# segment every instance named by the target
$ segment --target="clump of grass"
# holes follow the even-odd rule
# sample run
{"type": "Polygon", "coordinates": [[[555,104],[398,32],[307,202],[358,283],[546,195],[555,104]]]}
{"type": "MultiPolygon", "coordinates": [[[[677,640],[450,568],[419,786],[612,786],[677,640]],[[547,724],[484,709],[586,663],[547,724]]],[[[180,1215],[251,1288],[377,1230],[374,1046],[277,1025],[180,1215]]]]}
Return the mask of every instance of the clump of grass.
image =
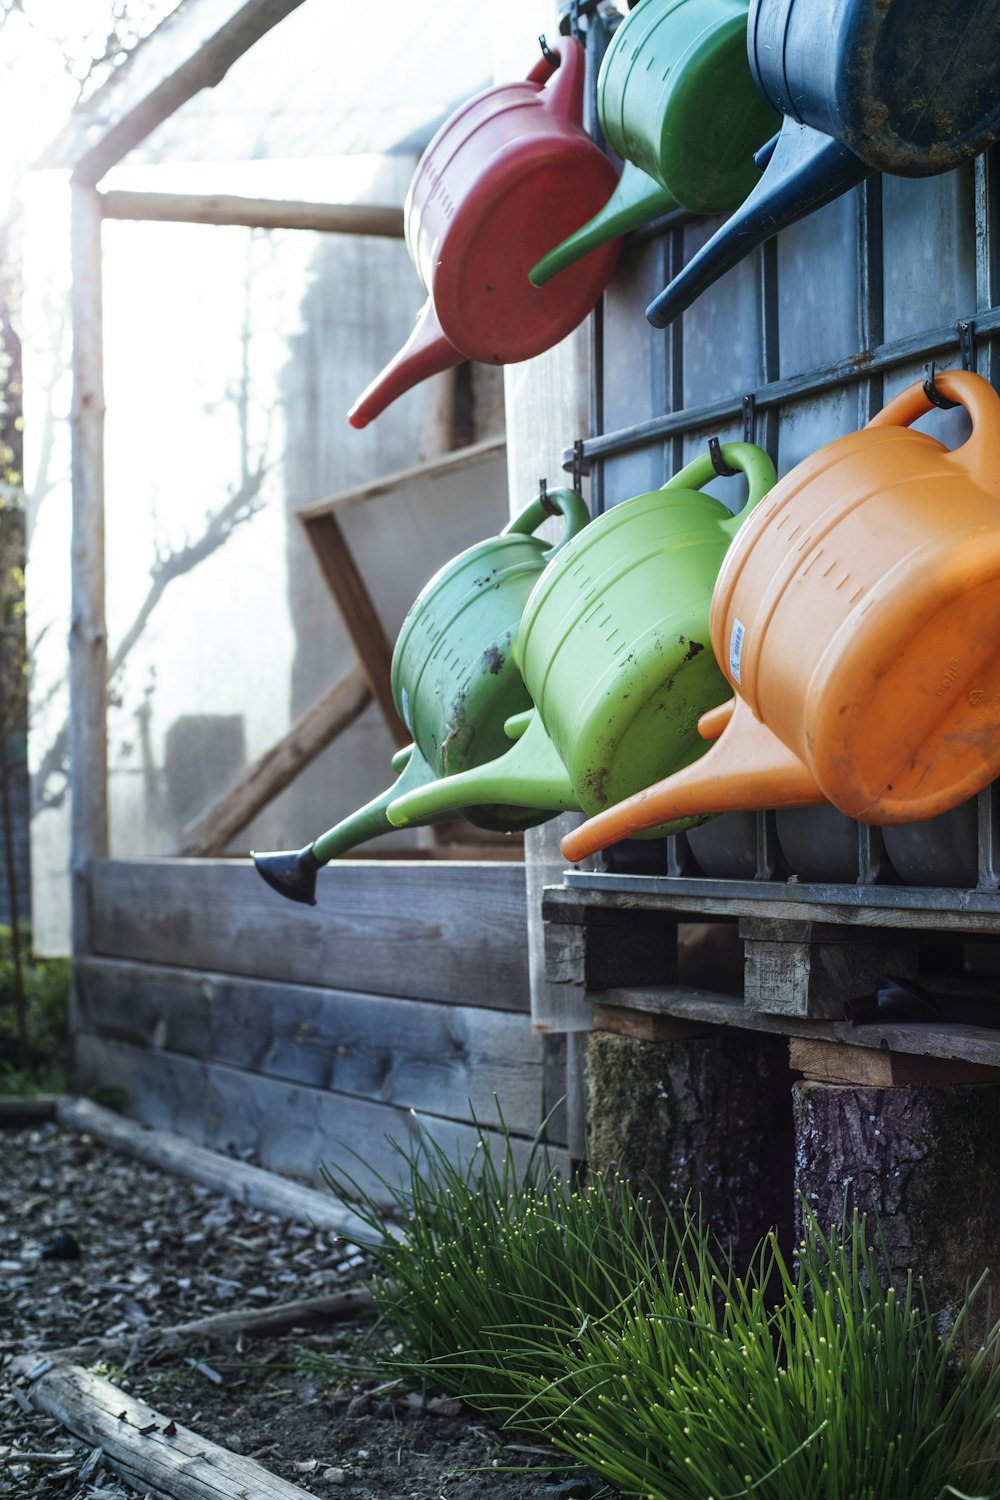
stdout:
{"type": "Polygon", "coordinates": [[[856,1218],[846,1229],[825,1236],[811,1217],[793,1269],[770,1235],[743,1278],[718,1263],[702,1230],[688,1220],[682,1231],[683,1249],[666,1275],[650,1278],[627,1303],[581,1330],[565,1355],[560,1378],[521,1378],[530,1398],[516,1420],[541,1427],[550,1440],[629,1494],[656,1500],[789,1500],[939,1500],[943,1497],[994,1497],[1000,1494],[1000,1326],[976,1352],[961,1347],[975,1288],[949,1334],[942,1336],[915,1280],[884,1290],[884,1267],[867,1239],[865,1220],[856,1218]]]}
{"type": "Polygon", "coordinates": [[[405,1168],[399,1185],[380,1178],[389,1210],[348,1176],[323,1168],[324,1181],[374,1230],[375,1297],[386,1328],[387,1368],[428,1382],[501,1419],[524,1402],[519,1378],[534,1370],[556,1379],[562,1372],[561,1351],[589,1320],[606,1314],[646,1276],[655,1253],[643,1202],[621,1178],[598,1179],[586,1187],[561,1179],[548,1163],[540,1137],[521,1153],[504,1124],[497,1138],[478,1126],[478,1147],[466,1163],[456,1162],[436,1143],[424,1138],[413,1152],[393,1142],[405,1168]]]}

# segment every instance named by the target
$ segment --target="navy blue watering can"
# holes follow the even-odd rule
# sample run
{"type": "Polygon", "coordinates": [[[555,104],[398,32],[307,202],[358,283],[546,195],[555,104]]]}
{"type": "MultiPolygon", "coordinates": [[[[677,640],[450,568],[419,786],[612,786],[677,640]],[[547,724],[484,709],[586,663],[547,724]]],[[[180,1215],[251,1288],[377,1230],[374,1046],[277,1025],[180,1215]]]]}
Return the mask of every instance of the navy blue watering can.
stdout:
{"type": "Polygon", "coordinates": [[[877,171],[915,177],[939,174],[980,153],[1000,137],[1000,0],[751,0],[748,21],[748,53],[754,80],[770,104],[785,116],[781,132],[756,155],[764,174],[747,199],[646,310],[652,325],[664,328],[718,278],[775,233],[820,208],[877,171]]]}

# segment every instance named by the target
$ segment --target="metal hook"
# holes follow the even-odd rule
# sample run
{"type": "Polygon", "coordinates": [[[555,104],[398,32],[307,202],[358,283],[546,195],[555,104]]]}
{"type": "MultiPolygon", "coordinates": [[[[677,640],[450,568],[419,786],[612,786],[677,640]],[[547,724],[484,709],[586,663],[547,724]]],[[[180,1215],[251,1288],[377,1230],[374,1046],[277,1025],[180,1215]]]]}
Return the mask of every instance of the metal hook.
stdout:
{"type": "Polygon", "coordinates": [[[572,482],[574,491],[581,494],[582,477],[585,471],[589,473],[589,468],[586,464],[583,450],[585,441],[581,438],[574,440],[572,466],[572,482]]]}
{"type": "Polygon", "coordinates": [[[539,490],[538,499],[544,511],[550,515],[560,515],[559,507],[550,499],[547,489],[547,479],[542,477],[539,481],[539,490]]]}
{"type": "Polygon", "coordinates": [[[543,56],[548,64],[554,68],[558,68],[560,61],[560,56],[549,46],[545,34],[541,34],[538,38],[539,45],[543,56]]]}
{"type": "Polygon", "coordinates": [[[960,404],[948,398],[938,389],[935,379],[935,363],[931,361],[924,365],[925,378],[923,385],[924,394],[933,405],[944,410],[953,408],[960,404]]]}
{"type": "Polygon", "coordinates": [[[742,471],[727,464],[722,455],[720,442],[718,436],[713,436],[708,441],[708,451],[715,472],[722,477],[735,476],[742,471]]]}

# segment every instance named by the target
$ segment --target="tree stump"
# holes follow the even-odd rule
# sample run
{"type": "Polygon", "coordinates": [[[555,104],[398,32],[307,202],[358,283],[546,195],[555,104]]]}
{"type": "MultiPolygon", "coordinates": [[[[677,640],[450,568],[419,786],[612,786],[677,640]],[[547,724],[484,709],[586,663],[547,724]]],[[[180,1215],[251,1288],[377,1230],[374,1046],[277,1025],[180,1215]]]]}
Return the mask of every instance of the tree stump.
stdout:
{"type": "Polygon", "coordinates": [[[793,1138],[786,1042],[780,1037],[717,1030],[707,1038],[647,1041],[596,1030],[589,1038],[587,1063],[590,1092],[589,1131],[590,1163],[595,1172],[616,1169],[639,1189],[653,1188],[674,1208],[690,1195],[693,1203],[700,1197],[706,1222],[742,1257],[749,1255],[762,1235],[774,1226],[786,1244],[792,1233],[793,1138]]]}
{"type": "Polygon", "coordinates": [[[952,1084],[914,1083],[883,1087],[861,1087],[806,1081],[793,1085],[797,1192],[825,1229],[855,1209],[877,1218],[892,1276],[900,1278],[909,1268],[923,1278],[932,1306],[949,1318],[971,1284],[991,1265],[995,1267],[1000,1235],[1000,1165],[995,1148],[1000,1135],[1000,1084],[952,1084]]]}

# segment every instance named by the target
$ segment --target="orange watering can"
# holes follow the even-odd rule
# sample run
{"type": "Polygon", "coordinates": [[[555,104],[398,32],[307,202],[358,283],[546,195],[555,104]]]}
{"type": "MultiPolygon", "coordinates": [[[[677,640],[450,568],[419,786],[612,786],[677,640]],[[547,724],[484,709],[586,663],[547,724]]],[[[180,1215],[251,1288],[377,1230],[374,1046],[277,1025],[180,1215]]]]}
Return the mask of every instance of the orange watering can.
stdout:
{"type": "Polygon", "coordinates": [[[872,824],[904,824],[940,815],[983,788],[1000,773],[1000,398],[980,376],[959,370],[907,388],[860,432],[834,441],[801,463],[773,488],[733,541],[714,590],[710,619],[712,647],[737,696],[698,721],[703,738],[717,742],[694,764],[590,819],[561,843],[570,861],[672,820],[727,811],[832,804],[850,816],[872,824]],[[908,425],[928,411],[939,393],[965,406],[973,422],[972,436],[955,452],[908,425]]]}
{"type": "Polygon", "coordinates": [[[580,42],[564,37],[555,51],[547,52],[525,80],[488,89],[465,104],[438,131],[419,162],[404,207],[406,245],[428,297],[408,342],[360,397],[348,414],[351,425],[361,429],[416,383],[469,359],[495,364],[519,363],[557,344],[587,317],[601,296],[617,261],[620,241],[595,249],[550,287],[538,289],[528,281],[528,271],[551,247],[593,216],[611,195],[618,178],[613,164],[582,128],[582,112],[586,57],[580,42]]]}

